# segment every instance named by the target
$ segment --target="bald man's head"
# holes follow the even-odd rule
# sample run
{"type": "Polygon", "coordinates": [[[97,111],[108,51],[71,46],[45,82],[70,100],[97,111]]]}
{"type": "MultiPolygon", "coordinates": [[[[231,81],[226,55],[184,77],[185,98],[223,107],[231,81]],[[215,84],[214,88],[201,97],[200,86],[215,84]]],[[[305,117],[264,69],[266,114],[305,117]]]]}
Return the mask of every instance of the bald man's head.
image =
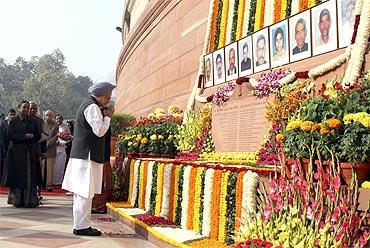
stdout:
{"type": "Polygon", "coordinates": [[[44,119],[49,122],[53,121],[53,112],[51,110],[47,110],[46,112],[45,110],[44,119]]]}

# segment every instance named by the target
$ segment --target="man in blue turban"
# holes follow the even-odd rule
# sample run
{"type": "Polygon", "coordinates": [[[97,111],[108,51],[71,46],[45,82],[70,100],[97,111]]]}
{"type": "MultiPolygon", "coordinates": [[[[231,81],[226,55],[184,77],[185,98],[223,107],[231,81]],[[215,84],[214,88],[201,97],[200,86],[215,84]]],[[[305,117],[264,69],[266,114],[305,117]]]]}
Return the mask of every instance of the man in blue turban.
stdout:
{"type": "Polygon", "coordinates": [[[113,90],[115,86],[107,82],[93,84],[88,90],[90,96],[84,100],[78,109],[74,129],[74,137],[70,156],[64,178],[62,188],[73,193],[73,216],[74,220],[73,235],[101,236],[101,232],[99,230],[92,228],[90,223],[92,199],[95,194],[101,194],[105,146],[104,137],[109,128],[111,119],[114,112],[113,106],[106,107],[109,102],[113,90]],[[102,112],[103,107],[107,110],[102,112]]]}

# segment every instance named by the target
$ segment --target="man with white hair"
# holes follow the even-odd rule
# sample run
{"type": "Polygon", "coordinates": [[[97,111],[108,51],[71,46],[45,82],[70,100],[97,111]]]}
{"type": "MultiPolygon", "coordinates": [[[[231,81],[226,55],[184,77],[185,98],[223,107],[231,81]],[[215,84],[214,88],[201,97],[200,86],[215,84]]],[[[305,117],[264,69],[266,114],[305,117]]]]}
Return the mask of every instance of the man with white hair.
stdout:
{"type": "Polygon", "coordinates": [[[103,111],[100,109],[106,107],[111,97],[112,91],[116,86],[106,82],[93,84],[89,89],[90,96],[84,100],[78,109],[74,129],[74,137],[70,157],[65,174],[62,186],[63,189],[73,192],[73,216],[74,220],[73,235],[101,236],[101,232],[99,230],[92,228],[90,223],[92,199],[94,195],[101,193],[104,156],[104,136],[110,125],[111,118],[114,112],[114,107],[108,107],[103,111]]]}

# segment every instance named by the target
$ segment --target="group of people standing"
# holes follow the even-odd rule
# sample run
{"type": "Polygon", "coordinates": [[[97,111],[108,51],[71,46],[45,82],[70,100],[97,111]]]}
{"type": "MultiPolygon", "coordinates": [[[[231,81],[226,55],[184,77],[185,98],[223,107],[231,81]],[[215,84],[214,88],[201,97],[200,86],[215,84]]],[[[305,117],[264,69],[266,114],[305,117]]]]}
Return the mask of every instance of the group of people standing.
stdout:
{"type": "Polygon", "coordinates": [[[66,165],[72,143],[73,135],[73,121],[63,123],[63,116],[59,114],[55,116],[55,122],[52,110],[45,111],[44,118],[37,116],[38,111],[38,107],[35,102],[23,100],[18,104],[18,116],[14,109],[10,109],[6,119],[1,122],[0,127],[1,138],[0,141],[1,150],[0,159],[0,176],[2,184],[10,186],[10,191],[8,199],[8,203],[18,207],[38,207],[42,198],[40,194],[42,188],[47,188],[48,191],[53,191],[53,185],[61,185],[63,180],[66,165]]]}
{"type": "Polygon", "coordinates": [[[46,186],[49,191],[53,191],[52,185],[62,183],[62,189],[69,191],[73,194],[73,234],[77,235],[100,236],[102,232],[90,226],[91,213],[95,210],[106,210],[103,194],[106,196],[111,185],[110,148],[110,121],[115,109],[109,104],[112,92],[115,86],[107,82],[93,84],[88,91],[89,95],[79,107],[73,128],[63,123],[62,115],[56,115],[54,122],[52,110],[45,111],[43,119],[37,116],[37,107],[36,103],[23,100],[18,105],[18,115],[13,110],[9,111],[8,119],[1,124],[1,154],[2,184],[10,185],[8,203],[18,207],[36,207],[40,205],[39,189],[43,186],[44,170],[46,166],[46,186]],[[66,170],[64,169],[67,162],[66,170]]]}

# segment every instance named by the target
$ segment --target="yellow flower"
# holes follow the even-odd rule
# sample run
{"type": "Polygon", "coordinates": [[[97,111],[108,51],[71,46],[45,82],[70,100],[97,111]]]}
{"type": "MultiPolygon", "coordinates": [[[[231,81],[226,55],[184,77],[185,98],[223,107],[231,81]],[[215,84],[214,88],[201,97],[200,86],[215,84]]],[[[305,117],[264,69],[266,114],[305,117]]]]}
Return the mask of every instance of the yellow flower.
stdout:
{"type": "Polygon", "coordinates": [[[121,134],[119,134],[118,137],[118,139],[122,140],[122,138],[123,140],[125,136],[121,134]]]}
{"type": "Polygon", "coordinates": [[[164,114],[165,114],[165,111],[161,108],[156,108],[154,112],[156,115],[161,113],[164,114]]]}
{"type": "Polygon", "coordinates": [[[362,183],[361,186],[361,187],[366,189],[370,189],[370,181],[366,181],[362,183]]]}
{"type": "Polygon", "coordinates": [[[164,138],[164,136],[160,135],[158,135],[158,139],[161,140],[165,139],[164,138]]]}
{"type": "Polygon", "coordinates": [[[157,116],[153,113],[149,113],[147,116],[147,118],[151,120],[155,118],[157,116]]]}
{"type": "Polygon", "coordinates": [[[290,121],[287,126],[287,131],[288,131],[300,128],[301,121],[297,120],[299,121],[290,121]]]}
{"type": "Polygon", "coordinates": [[[154,141],[157,140],[157,136],[158,135],[154,134],[150,136],[150,139],[154,141]]]}
{"type": "Polygon", "coordinates": [[[168,108],[168,113],[173,114],[177,113],[181,113],[181,111],[179,107],[175,105],[170,105],[168,108]]]}
{"type": "Polygon", "coordinates": [[[339,128],[342,126],[342,122],[341,121],[337,119],[331,118],[332,119],[328,119],[326,122],[330,128],[338,129],[339,128]]]}
{"type": "Polygon", "coordinates": [[[142,138],[141,136],[137,136],[136,139],[137,142],[140,142],[142,138]]]}
{"type": "Polygon", "coordinates": [[[141,144],[145,144],[148,143],[148,139],[145,137],[141,139],[141,144]]]}
{"type": "Polygon", "coordinates": [[[128,142],[128,145],[129,147],[133,145],[133,142],[128,142]]]}
{"type": "Polygon", "coordinates": [[[306,131],[311,131],[313,126],[314,126],[315,123],[311,121],[305,121],[301,123],[300,126],[301,130],[306,131]]]}
{"type": "Polygon", "coordinates": [[[276,135],[276,140],[278,143],[282,143],[286,140],[285,139],[284,135],[279,133],[279,134],[276,135]]]}
{"type": "Polygon", "coordinates": [[[367,117],[365,117],[360,120],[360,123],[364,126],[368,128],[370,128],[370,115],[367,117]]]}
{"type": "Polygon", "coordinates": [[[174,137],[172,134],[168,136],[168,140],[172,140],[174,137]]]}
{"type": "Polygon", "coordinates": [[[136,143],[133,143],[133,147],[138,147],[138,143],[134,142],[136,143]]]}

